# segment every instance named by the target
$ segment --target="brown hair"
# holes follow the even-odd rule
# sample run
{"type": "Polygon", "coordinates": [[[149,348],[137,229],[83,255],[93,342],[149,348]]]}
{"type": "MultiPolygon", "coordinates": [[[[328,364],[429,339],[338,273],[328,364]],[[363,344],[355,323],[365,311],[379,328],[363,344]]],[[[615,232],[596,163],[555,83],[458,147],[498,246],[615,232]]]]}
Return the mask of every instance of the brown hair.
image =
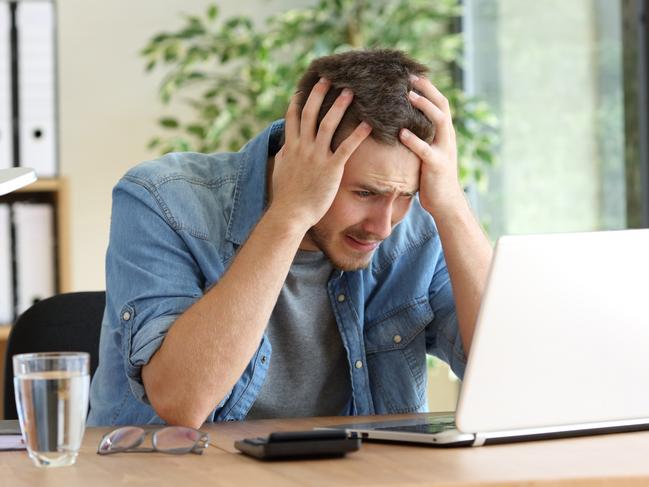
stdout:
{"type": "Polygon", "coordinates": [[[428,71],[427,67],[415,61],[401,51],[384,49],[351,51],[315,59],[310,65],[298,84],[298,103],[301,112],[313,87],[321,77],[328,79],[332,84],[322,104],[318,118],[318,126],[342,90],[347,87],[353,91],[354,97],[333,137],[332,145],[334,149],[363,120],[373,127],[371,137],[378,142],[394,146],[399,140],[399,132],[401,128],[406,128],[423,140],[430,141],[434,134],[434,127],[431,121],[420,111],[412,106],[408,98],[408,92],[413,89],[409,76],[413,74],[417,76],[425,75],[428,71]]]}

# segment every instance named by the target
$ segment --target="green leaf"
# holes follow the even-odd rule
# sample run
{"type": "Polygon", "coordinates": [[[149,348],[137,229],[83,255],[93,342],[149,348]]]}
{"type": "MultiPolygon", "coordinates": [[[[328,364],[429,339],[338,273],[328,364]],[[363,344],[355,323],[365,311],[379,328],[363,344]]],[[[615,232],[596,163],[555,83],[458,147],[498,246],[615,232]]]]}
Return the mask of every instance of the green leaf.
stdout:
{"type": "Polygon", "coordinates": [[[201,138],[205,137],[206,129],[206,128],[201,125],[197,124],[191,124],[186,127],[186,130],[188,134],[194,135],[200,138],[201,138]]]}
{"type": "Polygon", "coordinates": [[[169,34],[165,33],[159,33],[152,38],[150,42],[153,44],[159,44],[168,39],[169,38],[169,34]]]}
{"type": "Polygon", "coordinates": [[[153,44],[149,44],[139,51],[139,54],[146,57],[156,51],[157,47],[157,46],[153,44]]]}
{"type": "Polygon", "coordinates": [[[161,144],[161,140],[159,137],[155,137],[150,140],[147,146],[148,149],[150,150],[154,149],[160,145],[161,144]]]}
{"type": "Polygon", "coordinates": [[[165,62],[169,63],[175,61],[178,57],[178,45],[174,44],[171,44],[166,47],[163,54],[165,62]]]}
{"type": "Polygon", "coordinates": [[[207,16],[209,20],[214,20],[217,18],[219,10],[218,11],[218,6],[215,4],[211,4],[208,8],[207,12],[207,16]]]}
{"type": "Polygon", "coordinates": [[[170,129],[177,128],[178,128],[179,124],[176,118],[167,117],[159,119],[159,123],[162,127],[170,129]]]}

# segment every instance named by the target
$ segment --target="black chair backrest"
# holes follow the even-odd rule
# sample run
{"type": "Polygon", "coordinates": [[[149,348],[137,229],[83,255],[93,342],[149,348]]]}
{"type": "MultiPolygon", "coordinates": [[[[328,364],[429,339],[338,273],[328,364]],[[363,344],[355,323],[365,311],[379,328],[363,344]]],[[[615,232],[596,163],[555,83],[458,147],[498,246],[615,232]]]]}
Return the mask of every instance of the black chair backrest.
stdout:
{"type": "Polygon", "coordinates": [[[59,351],[81,351],[90,353],[91,378],[97,367],[101,325],[105,304],[105,291],[96,292],[81,292],[62,294],[39,301],[23,313],[17,320],[10,333],[7,345],[5,364],[4,411],[5,419],[17,419],[13,381],[13,355],[23,353],[59,351]]]}

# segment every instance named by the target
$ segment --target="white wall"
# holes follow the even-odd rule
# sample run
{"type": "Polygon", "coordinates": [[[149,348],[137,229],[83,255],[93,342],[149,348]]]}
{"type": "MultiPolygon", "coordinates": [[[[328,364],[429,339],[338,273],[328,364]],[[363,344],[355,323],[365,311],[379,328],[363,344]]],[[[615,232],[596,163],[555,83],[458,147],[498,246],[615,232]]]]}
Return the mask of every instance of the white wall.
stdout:
{"type": "MultiPolygon", "coordinates": [[[[108,241],[111,189],[125,171],[132,166],[155,155],[145,149],[148,140],[160,132],[156,125],[157,118],[163,114],[163,107],[156,97],[160,75],[144,74],[144,61],[137,53],[153,35],[164,30],[174,30],[182,25],[179,13],[203,13],[212,0],[58,0],[58,17],[61,174],[68,179],[70,190],[71,290],[104,289],[104,258],[108,241]]],[[[224,18],[236,14],[250,15],[261,21],[268,14],[299,5],[314,3],[306,0],[250,0],[243,2],[217,1],[224,18]]]]}

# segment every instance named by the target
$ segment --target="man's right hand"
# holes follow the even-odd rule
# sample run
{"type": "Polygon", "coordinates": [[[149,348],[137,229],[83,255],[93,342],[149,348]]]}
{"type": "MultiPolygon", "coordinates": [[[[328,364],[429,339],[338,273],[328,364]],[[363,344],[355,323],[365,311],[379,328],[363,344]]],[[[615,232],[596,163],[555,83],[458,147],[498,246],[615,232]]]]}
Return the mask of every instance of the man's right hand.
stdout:
{"type": "Polygon", "coordinates": [[[289,218],[295,218],[309,228],[317,223],[329,209],[338,191],[346,162],[356,149],[371,132],[371,126],[365,122],[361,122],[347,138],[332,153],[331,146],[333,136],[345,112],[353,98],[352,90],[344,89],[327,113],[318,127],[317,120],[322,103],[331,85],[328,80],[322,79],[313,87],[300,116],[296,93],[291,100],[285,119],[285,143],[275,157],[272,179],[272,195],[271,208],[280,210],[289,218]]]}
{"type": "Polygon", "coordinates": [[[158,350],[142,368],[142,380],[149,400],[159,417],[169,424],[180,424],[198,428],[241,378],[259,348],[262,337],[298,248],[307,230],[321,219],[332,203],[340,184],[345,164],[353,152],[370,133],[370,127],[361,123],[333,153],[330,148],[332,137],[352,98],[351,94],[340,95],[317,129],[317,114],[331,83],[317,83],[306,103],[301,121],[296,100],[292,100],[286,118],[286,143],[276,158],[272,181],[274,192],[269,210],[259,221],[219,281],[173,323],[158,350]]]}

